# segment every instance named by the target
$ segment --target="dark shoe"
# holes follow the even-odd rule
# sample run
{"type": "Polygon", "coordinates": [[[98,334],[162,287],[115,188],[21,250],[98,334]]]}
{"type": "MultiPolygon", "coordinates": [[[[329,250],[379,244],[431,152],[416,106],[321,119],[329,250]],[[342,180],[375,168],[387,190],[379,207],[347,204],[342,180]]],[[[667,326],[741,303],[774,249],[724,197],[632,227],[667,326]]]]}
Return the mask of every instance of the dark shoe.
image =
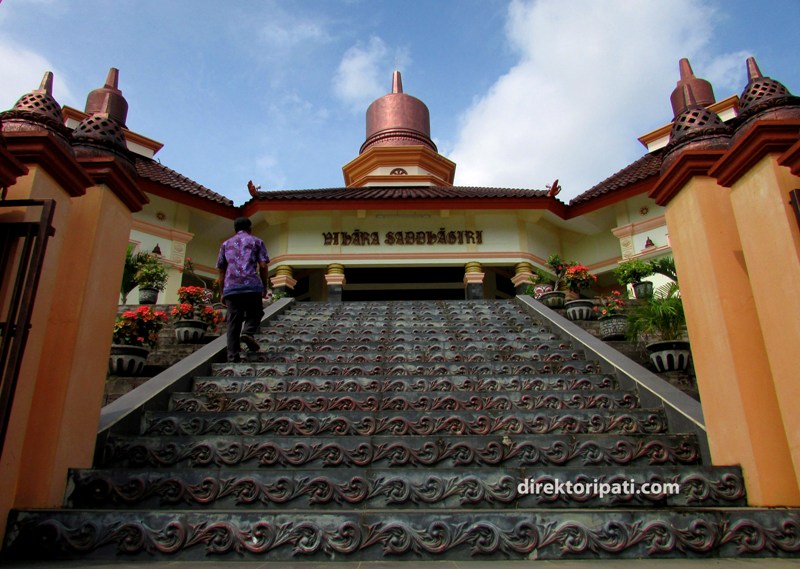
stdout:
{"type": "Polygon", "coordinates": [[[256,352],[260,351],[260,346],[253,336],[248,334],[242,334],[240,338],[241,342],[244,343],[250,352],[256,352]]]}
{"type": "Polygon", "coordinates": [[[241,363],[247,360],[245,360],[245,359],[240,356],[236,356],[234,357],[230,357],[227,359],[227,363],[241,363]]]}

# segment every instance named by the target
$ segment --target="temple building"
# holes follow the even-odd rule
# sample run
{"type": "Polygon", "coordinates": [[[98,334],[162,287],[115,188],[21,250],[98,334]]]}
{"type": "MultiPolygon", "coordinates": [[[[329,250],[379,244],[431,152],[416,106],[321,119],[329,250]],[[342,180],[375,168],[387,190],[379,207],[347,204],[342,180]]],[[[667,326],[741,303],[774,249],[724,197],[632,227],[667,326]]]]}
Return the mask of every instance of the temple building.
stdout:
{"type": "MultiPolygon", "coordinates": [[[[254,234],[264,239],[271,257],[269,275],[272,287],[300,301],[504,299],[523,293],[531,277],[553,253],[582,264],[598,277],[598,292],[616,284],[611,271],[624,259],[674,256],[702,406],[697,424],[706,430],[712,465],[742,465],[749,506],[800,506],[800,392],[795,354],[800,333],[800,159],[800,100],[778,81],[764,75],[751,57],[742,94],[717,101],[710,83],[694,75],[687,59],[679,62],[679,79],[671,97],[673,116],[668,124],[642,136],[643,156],[566,203],[560,200],[557,180],[546,188],[522,189],[456,186],[456,164],[439,153],[430,133],[429,110],[422,101],[404,92],[400,73],[395,71],[391,91],[367,108],[365,139],[356,156],[343,167],[343,184],[331,188],[263,191],[250,182],[250,200],[240,205],[158,162],[160,143],[127,128],[127,108],[116,69],[111,70],[103,86],[89,93],[84,111],[62,106],[53,98],[53,74],[47,71],[41,84],[0,115],[0,373],[0,489],[0,535],[10,510],[52,508],[62,504],[68,470],[92,467],[126,248],[156,253],[169,268],[168,283],[157,302],[176,303],[178,288],[190,277],[183,270],[190,257],[196,274],[210,283],[220,243],[232,234],[232,220],[242,215],[252,218],[254,234]]],[[[270,309],[343,306],[296,304],[289,298],[270,309]]],[[[785,527],[797,554],[796,513],[785,527]]],[[[658,386],[644,382],[638,391],[658,397],[658,386]]],[[[146,384],[143,390],[155,400],[165,394],[146,384]]],[[[541,308],[525,296],[515,302],[541,308]]],[[[616,526],[603,534],[616,537],[616,526]]],[[[695,536],[695,527],[680,534],[695,536]]]]}
{"type": "MultiPolygon", "coordinates": [[[[343,186],[323,189],[259,191],[250,183],[251,199],[241,206],[161,164],[155,157],[162,144],[126,129],[127,103],[118,87],[118,72],[112,68],[105,85],[89,94],[84,112],[65,106],[62,112],[68,131],[82,133],[93,116],[106,116],[120,127],[118,132],[90,131],[97,141],[122,151],[125,144],[135,169],[137,187],[148,197],[141,210],[134,212],[130,242],[136,250],[158,252],[169,269],[169,282],[159,302],[173,302],[185,276],[180,272],[187,257],[191,259],[196,273],[209,282],[217,275],[214,266],[218,244],[230,235],[230,220],[241,214],[253,218],[254,233],[264,239],[271,256],[270,271],[272,286],[300,300],[326,300],[507,298],[526,285],[534,269],[546,267],[545,258],[554,253],[588,266],[603,287],[615,284],[610,273],[622,259],[659,257],[671,252],[664,211],[648,194],[658,175],[670,128],[660,129],[641,138],[648,151],[643,157],[567,203],[558,200],[558,181],[544,190],[454,186],[457,165],[439,153],[431,137],[429,111],[422,101],[404,92],[400,72],[394,72],[391,92],[371,103],[366,114],[366,137],[356,157],[343,167],[343,186]]],[[[731,118],[736,114],[737,97],[716,103],[709,83],[694,77],[687,61],[681,62],[681,79],[671,99],[678,115],[686,86],[692,86],[709,108],[731,118]]]]}

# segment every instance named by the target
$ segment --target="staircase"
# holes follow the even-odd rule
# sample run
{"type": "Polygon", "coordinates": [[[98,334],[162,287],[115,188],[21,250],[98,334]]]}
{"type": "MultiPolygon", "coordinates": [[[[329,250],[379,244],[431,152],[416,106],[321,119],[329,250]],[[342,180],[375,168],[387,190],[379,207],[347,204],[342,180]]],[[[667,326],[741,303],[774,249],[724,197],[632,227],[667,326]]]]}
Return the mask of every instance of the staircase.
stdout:
{"type": "Polygon", "coordinates": [[[168,408],[143,412],[139,435],[107,437],[94,469],[73,471],[63,510],[13,512],[5,548],[10,558],[138,558],[305,560],[434,559],[531,559],[668,556],[800,555],[800,516],[797,511],[748,508],[740,468],[703,466],[697,435],[670,431],[664,408],[643,408],[635,389],[622,389],[617,378],[518,301],[298,303],[263,325],[259,340],[264,351],[246,363],[213,365],[211,375],[194,378],[192,391],[171,393],[168,408]],[[654,493],[637,493],[641,483],[655,484],[654,493]],[[606,490],[587,494],[581,486],[606,490]],[[676,484],[680,491],[672,494],[667,484],[676,484]]]}

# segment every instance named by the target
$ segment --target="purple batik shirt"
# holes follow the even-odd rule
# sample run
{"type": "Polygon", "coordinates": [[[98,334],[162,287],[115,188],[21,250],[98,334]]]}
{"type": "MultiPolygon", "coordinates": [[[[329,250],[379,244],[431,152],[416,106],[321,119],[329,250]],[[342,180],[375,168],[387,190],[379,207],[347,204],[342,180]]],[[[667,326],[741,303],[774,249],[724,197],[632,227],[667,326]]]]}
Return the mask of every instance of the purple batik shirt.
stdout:
{"type": "Polygon", "coordinates": [[[225,278],[223,296],[254,292],[263,293],[264,287],[260,279],[258,262],[268,262],[269,258],[263,241],[245,231],[239,231],[236,235],[223,243],[220,248],[217,261],[217,268],[225,271],[225,278]]]}

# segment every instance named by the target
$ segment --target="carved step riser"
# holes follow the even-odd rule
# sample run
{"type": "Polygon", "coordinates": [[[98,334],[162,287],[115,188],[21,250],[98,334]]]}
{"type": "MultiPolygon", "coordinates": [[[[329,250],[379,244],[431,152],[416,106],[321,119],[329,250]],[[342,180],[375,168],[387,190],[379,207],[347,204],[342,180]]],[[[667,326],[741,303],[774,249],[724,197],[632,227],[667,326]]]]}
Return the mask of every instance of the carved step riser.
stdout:
{"type": "MultiPolygon", "coordinates": [[[[476,362],[451,363],[441,362],[389,363],[333,364],[276,364],[265,361],[257,361],[242,363],[213,364],[212,371],[213,375],[225,377],[239,377],[243,376],[258,377],[309,376],[356,376],[371,375],[402,376],[436,376],[463,375],[478,376],[490,374],[522,375],[541,374],[581,374],[602,372],[598,363],[581,360],[571,360],[564,362],[476,362]]],[[[255,359],[268,360],[268,354],[255,354],[255,359]]]]}
{"type": "Polygon", "coordinates": [[[501,437],[463,437],[441,436],[432,441],[422,437],[281,437],[271,440],[265,437],[213,437],[118,438],[110,440],[104,449],[103,467],[128,468],[164,467],[169,468],[223,467],[244,468],[275,467],[311,468],[326,467],[390,467],[409,466],[447,468],[466,466],[499,466],[514,467],[540,465],[569,466],[682,464],[698,464],[700,457],[695,437],[688,435],[542,435],[536,436],[508,435],[501,437]]]}
{"type": "Polygon", "coordinates": [[[617,412],[597,411],[562,411],[544,410],[532,413],[503,415],[469,412],[463,412],[456,415],[450,412],[408,412],[376,416],[372,413],[359,412],[289,413],[186,413],[148,412],[143,419],[142,435],[150,436],[189,436],[212,435],[255,436],[407,436],[470,435],[479,436],[511,434],[654,434],[666,432],[667,422],[661,410],[650,410],[617,412]]]}
{"type": "Polygon", "coordinates": [[[624,511],[592,512],[557,511],[452,513],[393,513],[389,518],[385,512],[268,514],[239,512],[156,513],[134,512],[23,512],[11,519],[9,557],[40,558],[74,557],[115,560],[137,554],[149,560],[165,556],[172,559],[207,561],[210,555],[216,560],[286,561],[343,559],[354,560],[419,559],[537,559],[588,558],[697,557],[786,556],[800,553],[800,515],[796,511],[756,510],[691,510],[683,512],[624,511]]]}
{"type": "Polygon", "coordinates": [[[616,391],[599,392],[583,391],[550,391],[546,392],[500,392],[481,394],[456,392],[356,393],[347,395],[256,393],[199,395],[188,393],[174,393],[170,398],[169,411],[198,412],[279,412],[283,411],[306,412],[353,411],[385,412],[398,411],[514,411],[598,409],[613,410],[638,408],[639,402],[634,392],[616,391]]]}
{"type": "Polygon", "coordinates": [[[425,378],[415,377],[362,377],[340,378],[304,377],[291,378],[205,377],[195,379],[194,394],[235,393],[358,392],[408,392],[435,391],[452,392],[456,391],[482,393],[498,391],[590,390],[618,389],[618,384],[611,376],[592,374],[554,374],[539,376],[484,376],[477,378],[457,376],[425,378]]]}
{"type": "Polygon", "coordinates": [[[585,361],[584,352],[579,350],[552,350],[544,351],[530,350],[504,351],[454,350],[415,350],[411,344],[392,351],[360,351],[353,353],[344,353],[331,350],[302,353],[264,350],[255,357],[247,357],[250,362],[263,362],[273,364],[360,364],[432,363],[460,363],[510,362],[515,363],[585,361]]]}
{"type": "Polygon", "coordinates": [[[361,509],[386,508],[415,509],[438,508],[637,508],[659,506],[682,507],[743,506],[745,502],[744,483],[739,469],[727,467],[665,467],[659,468],[588,467],[579,470],[560,468],[511,470],[497,468],[398,472],[394,470],[300,470],[290,473],[255,471],[198,471],[148,472],[133,475],[116,471],[92,470],[73,471],[69,506],[76,508],[127,508],[152,509],[167,507],[216,509],[241,507],[277,510],[312,508],[327,509],[349,507],[361,509]],[[562,486],[545,493],[546,485],[558,482],[562,486]]]}

